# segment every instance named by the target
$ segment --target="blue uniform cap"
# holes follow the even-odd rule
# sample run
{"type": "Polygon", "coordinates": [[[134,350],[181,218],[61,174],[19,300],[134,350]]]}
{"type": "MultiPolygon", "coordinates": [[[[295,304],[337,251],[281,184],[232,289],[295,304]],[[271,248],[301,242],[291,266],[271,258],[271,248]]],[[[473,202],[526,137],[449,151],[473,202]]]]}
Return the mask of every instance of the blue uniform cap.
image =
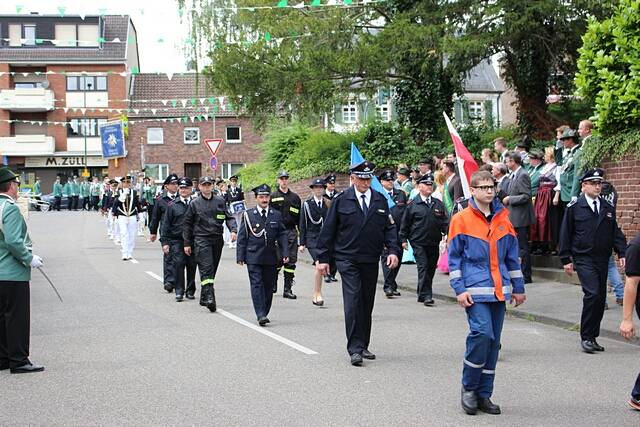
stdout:
{"type": "Polygon", "coordinates": [[[178,182],[178,187],[182,188],[191,187],[193,184],[191,179],[187,177],[182,177],[178,182]]]}
{"type": "Polygon", "coordinates": [[[174,173],[173,173],[168,176],[167,177],[164,182],[164,185],[167,185],[172,183],[176,183],[179,181],[179,177],[174,173]]]}
{"type": "Polygon", "coordinates": [[[395,178],[395,174],[393,171],[389,170],[385,170],[378,176],[379,180],[384,181],[393,181],[395,178]]]}
{"type": "Polygon", "coordinates": [[[271,188],[266,184],[262,184],[258,186],[252,189],[252,190],[256,196],[261,195],[270,195],[271,193],[271,188]]]}
{"type": "Polygon", "coordinates": [[[433,176],[430,174],[428,173],[422,176],[423,177],[418,178],[417,182],[420,184],[433,185],[433,176]]]}
{"type": "Polygon", "coordinates": [[[309,186],[309,188],[319,187],[326,188],[326,184],[324,179],[320,178],[316,178],[309,186]]]}
{"type": "Polygon", "coordinates": [[[604,178],[605,173],[603,169],[599,168],[593,168],[584,173],[580,178],[580,182],[591,181],[602,181],[604,178]]]}
{"type": "Polygon", "coordinates": [[[336,181],[336,176],[335,174],[331,174],[326,177],[325,178],[325,182],[328,183],[334,184],[336,181]]]}
{"type": "Polygon", "coordinates": [[[361,162],[350,166],[350,173],[355,176],[362,179],[371,179],[374,175],[375,168],[375,164],[366,160],[361,162]]]}
{"type": "Polygon", "coordinates": [[[284,177],[289,178],[289,175],[287,171],[284,170],[282,171],[278,174],[278,178],[282,178],[284,177]]]}

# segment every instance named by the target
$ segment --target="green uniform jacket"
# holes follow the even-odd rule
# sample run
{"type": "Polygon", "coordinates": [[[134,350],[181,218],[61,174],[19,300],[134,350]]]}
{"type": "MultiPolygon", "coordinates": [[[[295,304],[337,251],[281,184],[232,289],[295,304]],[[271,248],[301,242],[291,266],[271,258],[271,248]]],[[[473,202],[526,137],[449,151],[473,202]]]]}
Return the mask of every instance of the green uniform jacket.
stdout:
{"type": "Polygon", "coordinates": [[[535,197],[537,194],[539,186],[540,174],[540,172],[543,166],[542,162],[540,165],[536,167],[530,166],[527,170],[530,176],[531,182],[531,189],[532,197],[535,197]]]}
{"type": "Polygon", "coordinates": [[[91,183],[90,186],[90,195],[93,196],[100,196],[100,192],[102,184],[103,183],[91,183]]]}
{"type": "Polygon", "coordinates": [[[38,182],[37,181],[34,185],[34,195],[36,196],[40,196],[42,194],[41,187],[40,183],[38,182]]]}
{"type": "Polygon", "coordinates": [[[142,197],[147,203],[151,205],[155,203],[156,186],[154,185],[150,185],[146,186],[143,186],[142,197]]]}
{"type": "Polygon", "coordinates": [[[568,152],[564,158],[563,158],[560,177],[561,193],[560,197],[563,202],[567,202],[571,201],[572,197],[579,197],[581,190],[581,186],[579,182],[581,163],[581,145],[578,145],[568,152]]]}
{"type": "Polygon", "coordinates": [[[56,197],[62,197],[63,195],[63,186],[59,182],[55,182],[53,185],[53,196],[56,197]]]}
{"type": "Polygon", "coordinates": [[[408,179],[403,183],[401,184],[401,188],[405,193],[408,197],[410,195],[412,190],[413,190],[413,186],[411,180],[412,179],[408,179]]]}
{"type": "Polygon", "coordinates": [[[13,199],[4,194],[0,194],[0,281],[29,281],[31,277],[31,272],[30,263],[33,257],[31,250],[31,241],[27,231],[27,227],[26,223],[13,199]]]}
{"type": "Polygon", "coordinates": [[[90,184],[86,182],[82,182],[80,185],[80,190],[79,195],[84,198],[86,198],[90,196],[90,184]]]}

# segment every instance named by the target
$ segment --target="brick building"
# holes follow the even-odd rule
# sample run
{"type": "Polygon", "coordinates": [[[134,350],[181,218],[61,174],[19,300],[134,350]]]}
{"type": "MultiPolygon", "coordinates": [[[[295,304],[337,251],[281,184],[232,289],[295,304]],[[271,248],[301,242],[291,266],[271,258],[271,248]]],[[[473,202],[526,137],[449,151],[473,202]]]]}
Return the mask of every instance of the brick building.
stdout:
{"type": "Polygon", "coordinates": [[[142,74],[133,77],[129,114],[129,137],[127,141],[127,157],[121,162],[117,170],[110,167],[110,172],[115,175],[130,171],[135,172],[145,169],[146,175],[162,181],[169,173],[174,172],[181,176],[198,177],[205,175],[228,178],[248,163],[255,161],[258,154],[256,146],[262,139],[254,130],[248,117],[238,114],[229,100],[211,93],[207,88],[204,76],[199,76],[195,73],[181,73],[169,77],[164,74],[142,74]],[[210,166],[211,154],[202,142],[205,138],[222,139],[223,143],[217,154],[218,165],[215,171],[210,166]]]}
{"type": "Polygon", "coordinates": [[[81,174],[86,164],[91,175],[101,175],[107,172],[108,162],[102,158],[98,126],[109,119],[119,117],[128,106],[127,100],[131,85],[131,70],[139,70],[139,62],[136,31],[129,16],[55,16],[32,14],[28,15],[0,15],[0,153],[4,163],[19,171],[24,182],[32,183],[36,175],[42,178],[43,192],[49,192],[57,174],[65,180],[68,176],[81,174]]]}

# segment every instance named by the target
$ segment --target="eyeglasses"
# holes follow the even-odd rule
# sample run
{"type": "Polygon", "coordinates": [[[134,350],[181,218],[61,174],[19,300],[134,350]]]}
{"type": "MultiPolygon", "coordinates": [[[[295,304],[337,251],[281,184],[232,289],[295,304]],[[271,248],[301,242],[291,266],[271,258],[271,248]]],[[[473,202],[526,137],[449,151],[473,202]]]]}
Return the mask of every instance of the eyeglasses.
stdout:
{"type": "Polygon", "coordinates": [[[597,186],[601,186],[603,185],[602,181],[586,181],[585,183],[589,184],[590,185],[597,186]]]}
{"type": "Polygon", "coordinates": [[[17,184],[19,187],[21,184],[21,182],[17,180],[13,180],[15,181],[11,181],[17,184]]]}
{"type": "Polygon", "coordinates": [[[473,188],[485,191],[485,192],[494,191],[495,191],[495,186],[493,185],[488,185],[484,186],[475,186],[471,188],[473,188]]]}

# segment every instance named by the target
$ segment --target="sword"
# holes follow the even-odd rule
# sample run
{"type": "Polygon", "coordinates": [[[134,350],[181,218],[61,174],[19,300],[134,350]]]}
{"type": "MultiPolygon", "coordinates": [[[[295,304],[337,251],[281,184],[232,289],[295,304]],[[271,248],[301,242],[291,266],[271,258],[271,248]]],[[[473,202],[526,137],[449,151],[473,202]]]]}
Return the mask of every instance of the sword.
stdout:
{"type": "Polygon", "coordinates": [[[63,300],[60,295],[60,294],[50,279],[41,267],[39,267],[37,268],[44,277],[48,282],[60,300],[62,303],[63,301],[63,300]]]}

